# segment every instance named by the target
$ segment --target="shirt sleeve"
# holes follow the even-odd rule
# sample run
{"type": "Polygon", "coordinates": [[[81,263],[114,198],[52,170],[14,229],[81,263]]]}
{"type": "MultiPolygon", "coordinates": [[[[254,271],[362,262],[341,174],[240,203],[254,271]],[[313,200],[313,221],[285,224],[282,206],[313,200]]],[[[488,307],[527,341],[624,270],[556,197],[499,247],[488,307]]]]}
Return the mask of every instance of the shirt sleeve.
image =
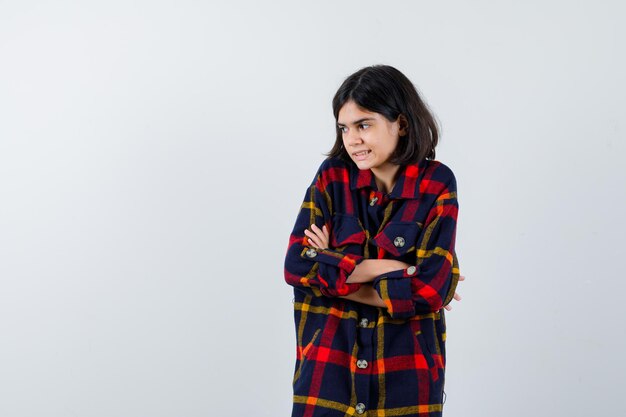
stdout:
{"type": "Polygon", "coordinates": [[[424,314],[438,311],[452,300],[459,278],[459,267],[455,249],[455,243],[458,212],[458,206],[456,190],[456,182],[453,175],[447,185],[438,196],[427,216],[426,224],[417,241],[417,265],[381,275],[375,278],[373,282],[374,287],[387,306],[387,311],[392,318],[408,318],[418,314],[424,314]]]}
{"type": "Polygon", "coordinates": [[[361,287],[361,283],[346,283],[347,278],[364,258],[362,255],[341,252],[331,248],[317,249],[309,243],[304,231],[315,224],[321,229],[324,224],[331,231],[331,223],[330,225],[332,203],[330,195],[322,178],[320,167],[312,183],[306,192],[293,229],[290,236],[284,264],[284,275],[286,283],[310,294],[331,297],[344,296],[357,291],[361,287]]]}

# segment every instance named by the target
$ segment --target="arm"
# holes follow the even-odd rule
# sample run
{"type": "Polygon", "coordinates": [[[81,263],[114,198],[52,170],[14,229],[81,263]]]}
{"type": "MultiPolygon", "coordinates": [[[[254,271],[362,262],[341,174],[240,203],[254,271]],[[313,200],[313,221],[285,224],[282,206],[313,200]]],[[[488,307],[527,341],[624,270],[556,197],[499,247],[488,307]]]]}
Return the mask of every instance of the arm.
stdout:
{"type": "Polygon", "coordinates": [[[347,282],[358,282],[362,284],[360,288],[355,292],[346,296],[339,296],[341,297],[365,304],[371,305],[376,307],[387,308],[387,306],[371,283],[379,275],[410,266],[403,262],[391,259],[366,259],[359,263],[347,280],[347,282]]]}
{"type": "MultiPolygon", "coordinates": [[[[365,259],[357,265],[346,281],[348,283],[357,282],[362,284],[360,288],[356,291],[347,295],[340,295],[337,297],[348,299],[357,302],[382,308],[386,308],[386,305],[373,287],[371,281],[380,274],[411,266],[403,262],[392,259],[365,259]]],[[[308,242],[316,248],[328,248],[329,244],[329,235],[328,230],[325,226],[320,230],[314,223],[310,230],[306,229],[305,232],[308,242]]]]}
{"type": "Polygon", "coordinates": [[[359,289],[355,292],[345,296],[339,296],[339,297],[366,304],[376,307],[387,308],[387,307],[384,301],[370,283],[363,283],[359,289]]]}
{"type": "Polygon", "coordinates": [[[368,283],[372,281],[377,277],[383,274],[389,273],[393,271],[408,267],[409,265],[401,261],[393,259],[365,259],[357,265],[357,266],[347,279],[348,283],[356,282],[359,283],[368,283]]]}
{"type": "Polygon", "coordinates": [[[321,228],[325,225],[330,226],[332,200],[327,188],[324,172],[324,164],[322,164],[315,177],[305,194],[295,225],[290,236],[284,264],[284,277],[287,284],[314,295],[333,297],[355,293],[362,285],[357,282],[347,282],[348,277],[364,259],[363,255],[348,253],[344,253],[328,248],[315,248],[309,243],[304,231],[314,224],[321,228]]]}
{"type": "Polygon", "coordinates": [[[394,318],[406,318],[419,314],[438,311],[452,300],[459,277],[458,261],[455,251],[455,243],[458,206],[456,191],[456,182],[452,172],[448,171],[448,179],[440,191],[427,216],[426,225],[417,241],[417,265],[411,267],[382,274],[374,279],[373,286],[386,304],[388,313],[394,318]]]}

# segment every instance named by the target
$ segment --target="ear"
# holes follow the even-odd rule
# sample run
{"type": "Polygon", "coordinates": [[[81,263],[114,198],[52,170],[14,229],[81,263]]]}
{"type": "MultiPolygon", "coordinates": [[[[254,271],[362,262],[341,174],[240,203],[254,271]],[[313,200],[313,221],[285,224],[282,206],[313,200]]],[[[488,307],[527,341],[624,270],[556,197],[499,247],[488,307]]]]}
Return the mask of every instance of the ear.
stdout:
{"type": "Polygon", "coordinates": [[[397,119],[397,120],[399,124],[399,131],[398,133],[400,137],[404,136],[408,133],[408,129],[409,125],[408,126],[408,121],[404,115],[400,114],[397,119]]]}

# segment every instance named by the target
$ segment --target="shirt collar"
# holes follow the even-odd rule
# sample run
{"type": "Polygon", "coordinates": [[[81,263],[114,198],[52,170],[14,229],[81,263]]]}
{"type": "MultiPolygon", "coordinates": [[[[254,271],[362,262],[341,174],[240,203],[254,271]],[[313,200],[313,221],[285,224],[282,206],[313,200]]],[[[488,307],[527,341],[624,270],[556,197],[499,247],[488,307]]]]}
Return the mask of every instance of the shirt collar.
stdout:
{"type": "MultiPolygon", "coordinates": [[[[421,162],[404,165],[399,168],[397,181],[389,195],[390,198],[415,199],[419,198],[419,180],[422,175],[426,159],[421,162]]],[[[350,189],[353,190],[365,187],[369,187],[374,190],[378,190],[375,180],[375,177],[371,169],[360,170],[353,162],[349,163],[350,168],[350,189]]]]}

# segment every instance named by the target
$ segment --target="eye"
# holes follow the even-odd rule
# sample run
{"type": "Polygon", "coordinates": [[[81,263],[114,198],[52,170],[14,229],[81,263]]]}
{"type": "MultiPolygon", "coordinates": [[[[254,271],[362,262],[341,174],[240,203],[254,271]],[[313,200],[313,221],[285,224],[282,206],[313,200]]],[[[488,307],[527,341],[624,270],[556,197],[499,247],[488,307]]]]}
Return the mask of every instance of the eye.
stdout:
{"type": "Polygon", "coordinates": [[[368,126],[369,128],[369,125],[365,123],[364,123],[360,124],[360,126],[364,127],[365,130],[368,126]]]}
{"type": "Polygon", "coordinates": [[[346,127],[344,126],[343,126],[339,127],[339,128],[342,133],[343,133],[347,132],[345,131],[346,127]]]}

